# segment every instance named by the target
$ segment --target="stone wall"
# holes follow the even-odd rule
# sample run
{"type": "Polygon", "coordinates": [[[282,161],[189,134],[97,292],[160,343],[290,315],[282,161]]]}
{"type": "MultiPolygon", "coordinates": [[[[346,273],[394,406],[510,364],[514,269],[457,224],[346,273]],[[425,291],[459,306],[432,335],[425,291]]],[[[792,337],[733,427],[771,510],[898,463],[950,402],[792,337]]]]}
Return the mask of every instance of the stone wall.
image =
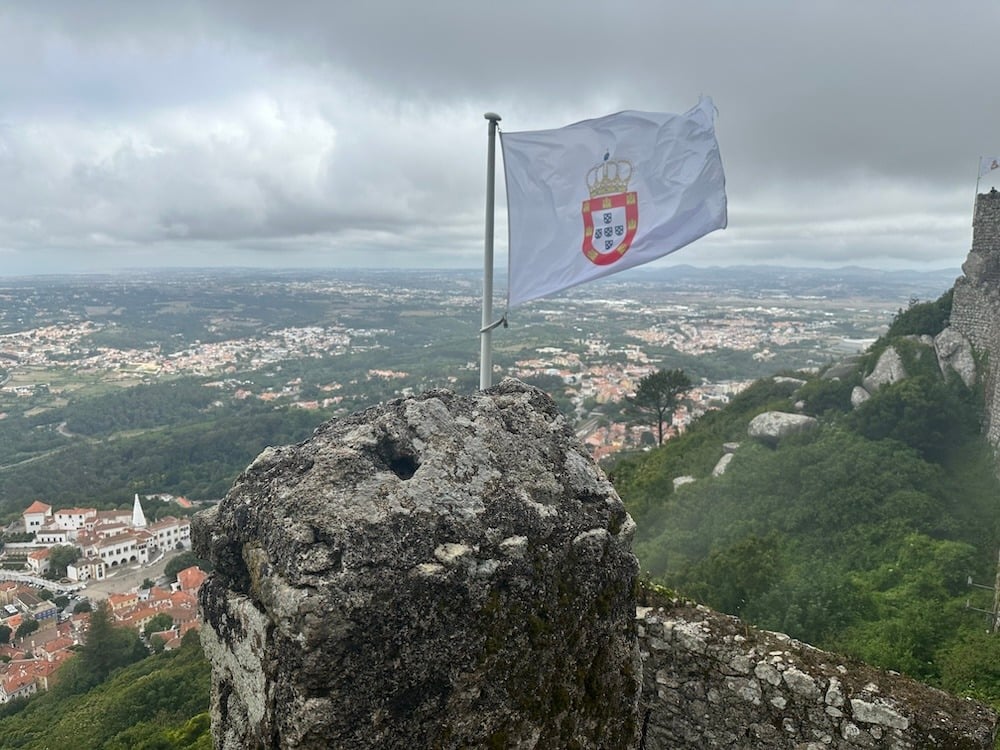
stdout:
{"type": "Polygon", "coordinates": [[[737,620],[636,585],[637,564],[630,550],[635,523],[554,404],[543,392],[512,380],[468,397],[436,390],[324,424],[303,444],[267,449],[243,472],[220,505],[195,517],[194,550],[215,565],[199,593],[204,650],[212,665],[212,728],[216,750],[270,748],[591,750],[897,748],[992,749],[997,716],[982,706],[811,648],[779,635],[754,631],[737,620]]]}
{"type": "Polygon", "coordinates": [[[1000,378],[998,374],[1000,359],[1000,193],[994,189],[988,193],[978,195],[974,217],[972,249],[962,267],[963,275],[955,282],[951,324],[967,338],[987,364],[984,380],[984,395],[986,407],[986,435],[995,448],[1000,449],[1000,378]]]}
{"type": "Polygon", "coordinates": [[[756,750],[854,750],[861,748],[987,750],[994,747],[996,715],[981,704],[955,697],[893,673],[884,672],[808,646],[781,634],[753,630],[736,619],[703,607],[655,596],[637,611],[638,635],[643,666],[643,691],[640,706],[643,750],[710,750],[717,748],[756,750]]]}

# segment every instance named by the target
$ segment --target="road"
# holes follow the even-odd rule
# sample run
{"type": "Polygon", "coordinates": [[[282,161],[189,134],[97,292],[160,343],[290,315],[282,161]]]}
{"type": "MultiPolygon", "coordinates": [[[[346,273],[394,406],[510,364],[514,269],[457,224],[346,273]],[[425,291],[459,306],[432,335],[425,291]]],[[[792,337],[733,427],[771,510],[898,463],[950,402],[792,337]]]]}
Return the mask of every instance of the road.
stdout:
{"type": "Polygon", "coordinates": [[[184,550],[171,550],[165,554],[163,558],[150,565],[134,567],[114,568],[114,573],[110,576],[101,581],[88,581],[85,589],[80,594],[96,601],[106,599],[110,593],[126,593],[139,586],[147,578],[154,581],[162,575],[167,563],[184,550]]]}

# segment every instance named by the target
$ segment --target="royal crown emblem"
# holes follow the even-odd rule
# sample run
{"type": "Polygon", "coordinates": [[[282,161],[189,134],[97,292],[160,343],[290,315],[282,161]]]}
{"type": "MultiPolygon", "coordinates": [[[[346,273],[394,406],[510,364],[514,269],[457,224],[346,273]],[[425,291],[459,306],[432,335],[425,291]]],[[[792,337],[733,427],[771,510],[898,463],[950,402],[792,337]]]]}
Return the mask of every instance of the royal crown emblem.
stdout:
{"type": "Polygon", "coordinates": [[[583,201],[582,210],[584,229],[582,249],[585,256],[595,265],[609,265],[620,259],[630,247],[638,226],[637,192],[628,192],[628,185],[633,173],[633,164],[628,160],[610,160],[610,153],[606,153],[602,162],[591,168],[585,177],[591,199],[583,201]]]}

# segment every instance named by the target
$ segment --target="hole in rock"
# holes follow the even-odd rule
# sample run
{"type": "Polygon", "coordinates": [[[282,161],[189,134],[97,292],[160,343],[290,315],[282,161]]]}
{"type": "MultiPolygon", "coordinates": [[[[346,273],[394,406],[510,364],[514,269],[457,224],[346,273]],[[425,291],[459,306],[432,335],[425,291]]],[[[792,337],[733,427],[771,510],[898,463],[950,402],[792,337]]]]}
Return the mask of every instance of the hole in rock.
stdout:
{"type": "Polygon", "coordinates": [[[383,438],[379,443],[377,449],[379,456],[389,469],[402,480],[407,480],[413,476],[419,466],[419,462],[412,452],[399,445],[388,438],[383,438]]]}

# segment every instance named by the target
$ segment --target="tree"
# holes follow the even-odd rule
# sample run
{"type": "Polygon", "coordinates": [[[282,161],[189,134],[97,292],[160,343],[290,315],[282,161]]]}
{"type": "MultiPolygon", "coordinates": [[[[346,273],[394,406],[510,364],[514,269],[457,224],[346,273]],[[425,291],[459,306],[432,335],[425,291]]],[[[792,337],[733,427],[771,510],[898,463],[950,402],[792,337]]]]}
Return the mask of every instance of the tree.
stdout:
{"type": "Polygon", "coordinates": [[[167,613],[162,612],[153,616],[144,628],[144,635],[148,638],[151,634],[169,629],[173,626],[173,618],[167,613]]]}
{"type": "Polygon", "coordinates": [[[56,545],[49,550],[49,562],[51,570],[59,577],[65,577],[67,566],[76,562],[81,557],[81,552],[79,548],[71,545],[56,545]]]}
{"type": "Polygon", "coordinates": [[[663,422],[673,413],[680,395],[692,388],[692,383],[682,369],[659,370],[643,377],[639,384],[635,395],[631,400],[632,405],[639,411],[656,417],[658,444],[663,445],[663,422]]]}
{"type": "Polygon", "coordinates": [[[32,633],[38,630],[39,624],[36,620],[29,618],[25,618],[18,627],[15,632],[15,637],[19,640],[32,633]]]}
{"type": "Polygon", "coordinates": [[[207,562],[198,557],[192,551],[185,551],[168,561],[164,569],[164,574],[170,582],[176,582],[178,572],[192,566],[197,566],[206,572],[210,571],[211,567],[207,562]]]}
{"type": "Polygon", "coordinates": [[[74,613],[84,613],[91,612],[93,608],[90,601],[86,599],[82,599],[74,606],[74,613]]]}
{"type": "Polygon", "coordinates": [[[10,639],[12,632],[11,628],[7,624],[2,624],[0,627],[0,643],[8,643],[10,639]]]}
{"type": "Polygon", "coordinates": [[[84,689],[104,681],[115,669],[137,661],[148,654],[137,633],[126,628],[115,626],[106,600],[98,603],[91,614],[86,640],[80,653],[84,689]]]}

